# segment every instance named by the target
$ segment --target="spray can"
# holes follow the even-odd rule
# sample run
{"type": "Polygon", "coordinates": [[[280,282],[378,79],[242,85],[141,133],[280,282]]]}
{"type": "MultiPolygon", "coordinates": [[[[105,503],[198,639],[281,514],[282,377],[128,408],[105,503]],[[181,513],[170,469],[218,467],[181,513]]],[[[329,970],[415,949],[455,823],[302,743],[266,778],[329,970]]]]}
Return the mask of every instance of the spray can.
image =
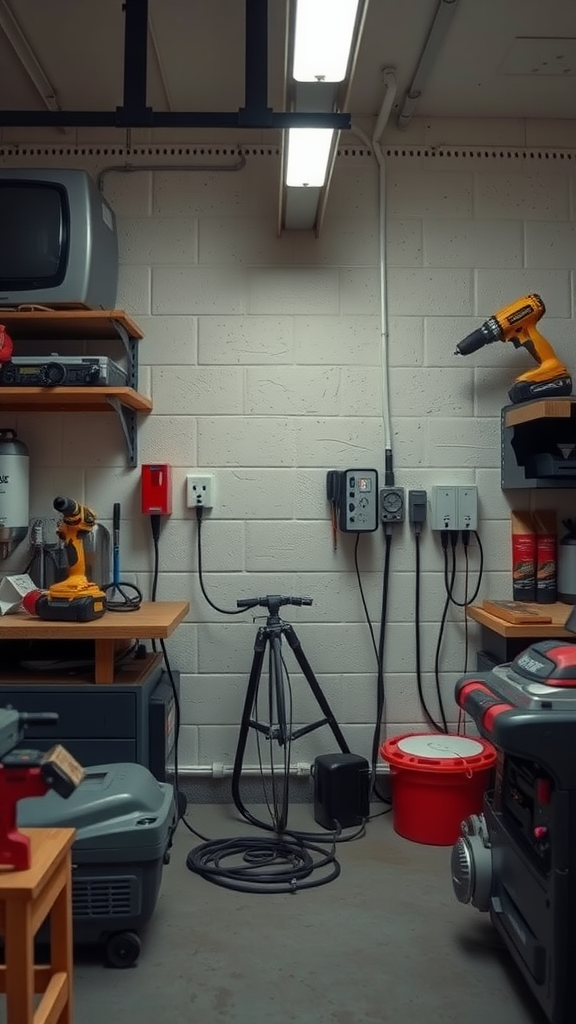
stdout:
{"type": "Polygon", "coordinates": [[[26,445],[18,439],[15,431],[10,428],[0,428],[0,558],[6,559],[27,535],[29,524],[29,454],[26,445]]]}
{"type": "Polygon", "coordinates": [[[576,520],[568,519],[562,521],[568,532],[560,539],[558,549],[558,600],[568,604],[576,604],[576,520]]]}

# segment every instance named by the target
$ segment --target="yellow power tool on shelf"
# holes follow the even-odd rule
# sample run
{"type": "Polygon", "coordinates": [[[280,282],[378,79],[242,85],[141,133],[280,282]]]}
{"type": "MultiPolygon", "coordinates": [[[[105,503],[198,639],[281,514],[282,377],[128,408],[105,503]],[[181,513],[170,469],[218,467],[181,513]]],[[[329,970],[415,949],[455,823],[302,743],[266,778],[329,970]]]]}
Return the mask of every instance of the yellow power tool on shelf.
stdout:
{"type": "Polygon", "coordinates": [[[494,341],[511,342],[517,348],[524,347],[537,363],[538,367],[519,376],[508,393],[511,403],[518,403],[538,398],[567,396],[572,394],[572,377],[568,370],[559,360],[551,345],[539,332],[536,325],[546,311],[544,303],[538,294],[530,294],[519,299],[495,313],[476,330],[459,342],[455,350],[455,355],[467,355],[494,341]]]}
{"type": "Polygon", "coordinates": [[[65,580],[51,585],[48,591],[33,591],[26,595],[23,602],[25,609],[43,619],[62,621],[88,621],[101,617],[106,610],[106,595],[98,586],[87,579],[84,546],[83,540],[95,525],[96,515],[90,508],[69,498],[57,497],[53,501],[54,508],[62,515],[56,531],[59,538],[63,541],[68,565],[68,574],[65,580]]]}

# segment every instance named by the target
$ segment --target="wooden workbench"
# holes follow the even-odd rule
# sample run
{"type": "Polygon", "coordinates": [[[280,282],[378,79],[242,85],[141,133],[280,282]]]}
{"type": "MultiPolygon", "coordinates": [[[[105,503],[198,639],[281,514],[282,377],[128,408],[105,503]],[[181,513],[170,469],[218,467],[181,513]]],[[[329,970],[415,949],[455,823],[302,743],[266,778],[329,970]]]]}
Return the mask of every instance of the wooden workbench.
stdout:
{"type": "Polygon", "coordinates": [[[557,602],[549,605],[533,605],[551,618],[551,622],[545,623],[534,622],[522,623],[511,623],[490,613],[479,605],[470,605],[467,609],[467,616],[481,625],[481,648],[499,662],[509,662],[533,642],[538,640],[566,638],[576,642],[576,635],[565,629],[564,624],[575,606],[557,602]]]}
{"type": "Polygon", "coordinates": [[[143,602],[138,610],[125,613],[107,611],[101,618],[85,623],[46,621],[23,612],[0,616],[0,640],[94,640],[95,662],[94,682],[101,684],[114,683],[114,655],[118,640],[147,639],[164,639],[169,637],[183,620],[189,610],[189,602],[143,602]]]}

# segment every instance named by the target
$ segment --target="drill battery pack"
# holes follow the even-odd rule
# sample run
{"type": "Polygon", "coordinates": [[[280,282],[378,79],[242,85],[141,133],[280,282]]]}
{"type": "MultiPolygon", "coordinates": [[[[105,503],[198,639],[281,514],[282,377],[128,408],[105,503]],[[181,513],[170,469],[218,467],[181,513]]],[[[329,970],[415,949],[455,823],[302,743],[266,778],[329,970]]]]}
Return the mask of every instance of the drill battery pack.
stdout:
{"type": "Polygon", "coordinates": [[[91,621],[101,617],[106,612],[106,603],[105,598],[90,595],[81,597],[66,598],[43,595],[36,600],[35,613],[44,620],[84,622],[91,621]]]}
{"type": "Polygon", "coordinates": [[[352,754],[337,753],[317,756],[312,769],[314,788],[314,817],[317,824],[328,830],[333,830],[339,826],[343,828],[360,825],[369,817],[370,766],[365,758],[352,754]]]}
{"type": "Polygon", "coordinates": [[[568,375],[562,375],[549,380],[537,381],[532,381],[520,379],[515,382],[508,392],[509,400],[514,404],[546,398],[556,398],[572,395],[573,387],[572,377],[568,375]]]}

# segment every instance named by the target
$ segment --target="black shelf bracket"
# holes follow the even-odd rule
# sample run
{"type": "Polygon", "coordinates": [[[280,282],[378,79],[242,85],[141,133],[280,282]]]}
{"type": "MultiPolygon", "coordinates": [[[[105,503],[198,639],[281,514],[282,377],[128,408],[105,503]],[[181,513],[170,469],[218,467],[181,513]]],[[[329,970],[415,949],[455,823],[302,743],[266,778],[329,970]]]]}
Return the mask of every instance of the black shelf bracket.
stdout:
{"type": "Polygon", "coordinates": [[[108,396],[107,400],[111,407],[115,412],[119,420],[126,443],[128,467],[133,468],[137,467],[137,415],[136,411],[126,406],[115,396],[108,396]]]}
{"type": "Polygon", "coordinates": [[[136,391],[138,387],[138,363],[137,340],[130,336],[124,325],[116,319],[112,319],[111,321],[124,347],[127,361],[126,371],[127,377],[127,385],[136,391]]]}
{"type": "MultiPolygon", "coordinates": [[[[125,439],[127,450],[129,467],[134,469],[137,465],[137,415],[136,411],[124,405],[115,397],[109,397],[108,401],[118,417],[125,439]]],[[[137,341],[132,337],[121,322],[113,318],[111,321],[124,347],[126,354],[126,362],[127,386],[134,390],[138,389],[138,360],[137,341]]]]}

